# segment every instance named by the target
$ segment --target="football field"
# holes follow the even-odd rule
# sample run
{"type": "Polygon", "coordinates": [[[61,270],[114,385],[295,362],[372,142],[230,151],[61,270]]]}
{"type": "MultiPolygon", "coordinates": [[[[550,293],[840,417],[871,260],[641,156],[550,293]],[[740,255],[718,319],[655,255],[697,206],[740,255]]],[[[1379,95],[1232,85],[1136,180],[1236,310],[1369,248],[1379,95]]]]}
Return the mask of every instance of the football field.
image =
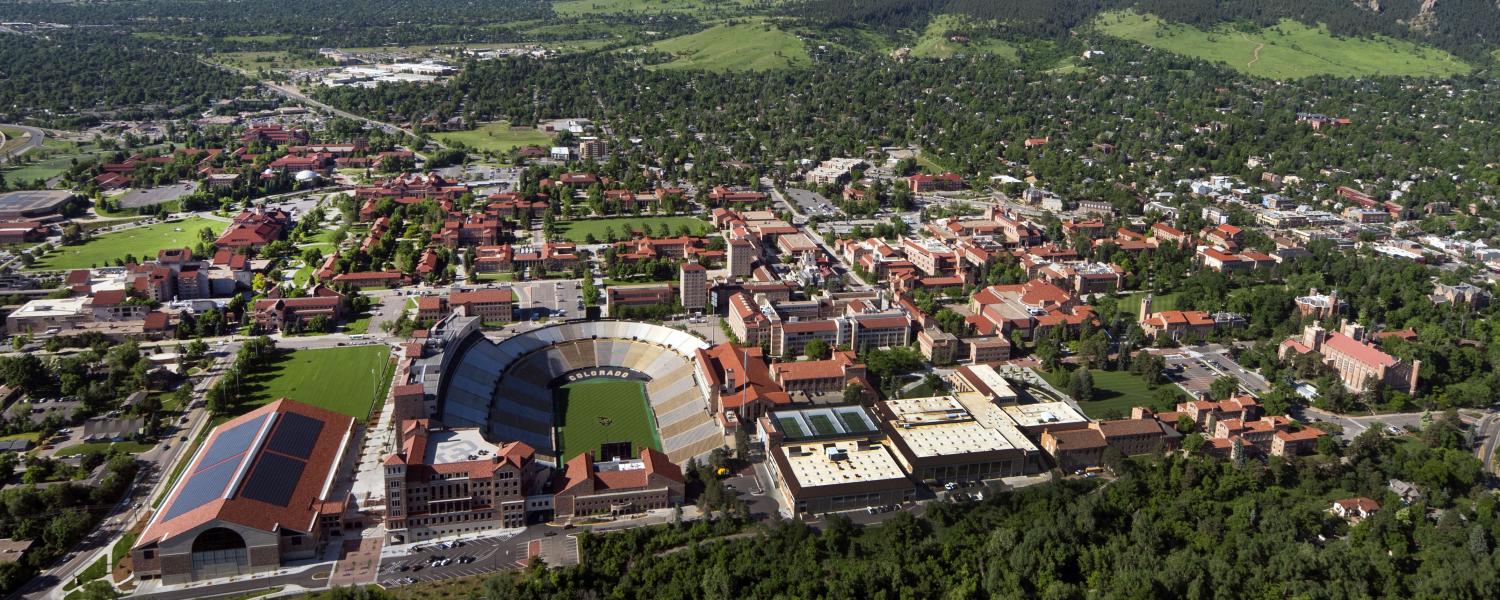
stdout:
{"type": "Polygon", "coordinates": [[[635,456],[645,447],[661,450],[661,445],[652,413],[649,407],[644,387],[641,382],[609,379],[592,379],[569,384],[558,388],[555,395],[559,448],[564,462],[584,452],[593,452],[598,460],[601,444],[630,441],[635,456]]]}

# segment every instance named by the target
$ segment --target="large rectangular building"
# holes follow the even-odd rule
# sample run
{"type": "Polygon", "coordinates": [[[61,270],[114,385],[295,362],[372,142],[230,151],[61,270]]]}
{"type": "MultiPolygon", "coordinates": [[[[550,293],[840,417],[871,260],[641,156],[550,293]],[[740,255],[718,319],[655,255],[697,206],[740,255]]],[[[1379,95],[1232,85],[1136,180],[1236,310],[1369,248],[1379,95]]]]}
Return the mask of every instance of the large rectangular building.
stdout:
{"type": "Polygon", "coordinates": [[[886,438],[863,408],[856,406],[776,411],[760,418],[766,454],[770,459],[773,484],[784,504],[800,514],[817,514],[908,501],[915,497],[916,486],[903,470],[886,438]]]}
{"type": "Polygon", "coordinates": [[[521,528],[526,525],[526,499],[541,489],[545,479],[543,466],[533,461],[535,450],[521,442],[511,442],[498,447],[487,442],[476,428],[449,429],[425,419],[406,420],[401,425],[399,451],[386,457],[384,464],[386,488],[386,536],[390,543],[412,542],[450,535],[497,529],[521,528]]]}
{"type": "Polygon", "coordinates": [[[340,475],[353,463],[346,454],[357,427],[354,418],[283,398],[214,428],[130,550],[135,575],[141,579],[159,579],[166,585],[275,571],[289,561],[312,559],[321,556],[330,534],[341,530],[350,498],[335,492],[340,475]]]}
{"type": "Polygon", "coordinates": [[[886,400],[876,404],[875,411],[885,424],[899,461],[917,480],[930,483],[973,481],[1026,474],[1038,470],[1037,449],[1015,426],[1004,419],[979,420],[954,396],[886,400]]]}

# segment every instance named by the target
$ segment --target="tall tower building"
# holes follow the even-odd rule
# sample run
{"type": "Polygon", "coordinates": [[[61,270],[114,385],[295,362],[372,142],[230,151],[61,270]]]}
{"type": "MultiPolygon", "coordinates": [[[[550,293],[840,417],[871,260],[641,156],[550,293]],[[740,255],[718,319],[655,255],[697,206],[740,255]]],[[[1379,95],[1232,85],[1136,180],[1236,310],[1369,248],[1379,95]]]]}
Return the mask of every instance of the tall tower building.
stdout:
{"type": "Polygon", "coordinates": [[[753,262],[754,248],[753,244],[747,240],[741,239],[730,239],[727,245],[727,259],[730,277],[749,277],[751,273],[751,266],[753,262]]]}
{"type": "Polygon", "coordinates": [[[685,262],[680,266],[679,296],[683,309],[689,313],[704,310],[707,303],[707,269],[696,262],[685,262]]]}

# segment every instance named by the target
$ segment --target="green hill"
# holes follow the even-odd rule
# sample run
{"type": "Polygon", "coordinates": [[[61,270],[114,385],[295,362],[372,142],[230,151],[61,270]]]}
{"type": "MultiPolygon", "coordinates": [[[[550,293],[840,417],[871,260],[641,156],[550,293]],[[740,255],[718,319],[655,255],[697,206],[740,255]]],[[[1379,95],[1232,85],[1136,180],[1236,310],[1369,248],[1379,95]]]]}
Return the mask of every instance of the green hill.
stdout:
{"type": "Polygon", "coordinates": [[[1018,55],[1016,48],[1002,40],[989,38],[981,34],[973,32],[968,19],[957,15],[938,15],[931,19],[912,47],[911,56],[921,58],[948,59],[957,54],[975,55],[982,54],[989,54],[1014,60],[1018,55]],[[965,42],[956,42],[949,38],[954,33],[970,38],[965,42]]]}
{"type": "Polygon", "coordinates": [[[1470,72],[1471,66],[1445,51],[1379,35],[1364,38],[1344,38],[1332,36],[1324,27],[1313,28],[1291,20],[1283,20],[1278,25],[1251,32],[1223,27],[1208,31],[1185,25],[1169,24],[1152,15],[1116,11],[1101,14],[1093,23],[1103,33],[1178,54],[1226,64],[1247,74],[1278,79],[1293,79],[1321,75],[1349,77],[1379,75],[1438,77],[1470,72]]]}
{"type": "Polygon", "coordinates": [[[794,35],[769,24],[757,22],[732,25],[718,25],[697,33],[668,39],[651,45],[652,49],[673,55],[675,59],[658,67],[663,68],[709,70],[713,71],[782,69],[809,65],[811,60],[802,41],[794,35]]]}

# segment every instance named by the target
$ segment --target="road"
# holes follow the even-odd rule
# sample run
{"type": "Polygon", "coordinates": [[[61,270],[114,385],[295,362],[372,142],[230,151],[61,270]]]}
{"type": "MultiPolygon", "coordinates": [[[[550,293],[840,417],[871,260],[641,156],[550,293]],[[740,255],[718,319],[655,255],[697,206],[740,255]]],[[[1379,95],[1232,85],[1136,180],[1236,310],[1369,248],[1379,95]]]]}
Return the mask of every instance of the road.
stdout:
{"type": "MultiPolygon", "coordinates": [[[[856,284],[854,288],[864,290],[871,289],[871,285],[857,274],[850,265],[844,262],[843,257],[836,252],[826,243],[818,232],[810,227],[804,227],[808,237],[828,256],[832,259],[836,271],[846,276],[856,284]]],[[[770,188],[774,200],[788,209],[794,216],[805,220],[806,216],[799,208],[799,203],[791,201],[783,193],[772,186],[770,188]]],[[[761,184],[769,186],[772,181],[768,178],[762,178],[761,184]]]]}
{"type": "MultiPolygon", "coordinates": [[[[413,137],[418,137],[413,131],[391,124],[367,118],[335,108],[310,98],[294,88],[263,80],[262,84],[272,91],[295,101],[327,111],[335,115],[380,128],[388,133],[402,132],[413,137]]],[[[434,140],[435,144],[440,143],[434,140]]]]}
{"type": "Polygon", "coordinates": [[[1290,412],[1292,417],[1302,422],[1330,422],[1343,427],[1342,439],[1351,440],[1367,429],[1377,424],[1390,427],[1403,428],[1409,427],[1420,428],[1422,420],[1426,412],[1393,413],[1370,415],[1342,415],[1311,407],[1295,408],[1290,412]]]}
{"type": "Polygon", "coordinates": [[[1476,443],[1476,450],[1478,457],[1483,463],[1485,472],[1494,475],[1500,475],[1500,471],[1497,471],[1496,451],[1500,448],[1500,413],[1488,411],[1478,420],[1474,427],[1476,443]]]}
{"type": "Polygon", "coordinates": [[[130,598],[156,600],[195,600],[228,597],[240,598],[245,592],[260,591],[279,586],[297,586],[307,589],[322,589],[326,584],[330,573],[331,565],[320,565],[304,571],[277,576],[261,577],[215,585],[210,588],[200,587],[132,595],[130,598]]]}
{"type": "MultiPolygon", "coordinates": [[[[4,153],[0,155],[0,163],[8,162],[12,157],[21,155],[34,149],[42,147],[45,137],[45,133],[41,129],[27,126],[11,124],[0,124],[2,126],[21,130],[29,134],[23,144],[19,146],[8,150],[4,153]]],[[[5,145],[1,141],[0,146],[5,145]]]]}

